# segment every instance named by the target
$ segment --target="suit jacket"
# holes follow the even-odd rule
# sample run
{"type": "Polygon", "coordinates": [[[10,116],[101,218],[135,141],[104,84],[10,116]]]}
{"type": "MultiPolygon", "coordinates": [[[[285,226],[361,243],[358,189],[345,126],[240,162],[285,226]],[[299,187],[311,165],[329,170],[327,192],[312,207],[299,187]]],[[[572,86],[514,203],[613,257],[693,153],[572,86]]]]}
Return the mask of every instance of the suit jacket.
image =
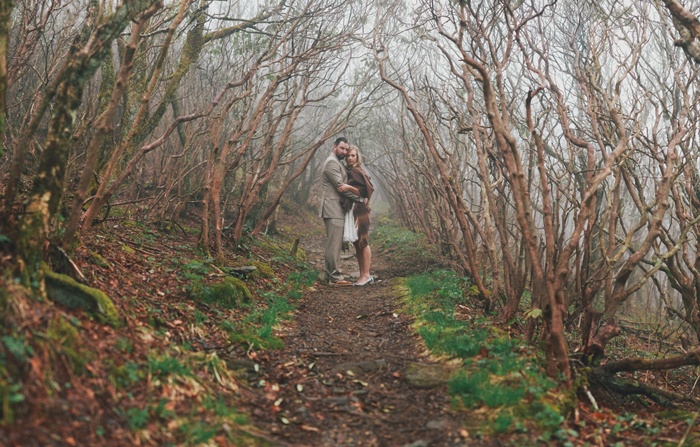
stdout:
{"type": "Polygon", "coordinates": [[[347,178],[347,173],[345,168],[337,158],[334,153],[331,153],[324,163],[321,176],[322,194],[321,204],[319,213],[321,218],[344,218],[345,214],[341,205],[341,197],[344,196],[356,201],[361,201],[361,198],[349,192],[340,193],[336,190],[341,184],[346,182],[347,178]]]}

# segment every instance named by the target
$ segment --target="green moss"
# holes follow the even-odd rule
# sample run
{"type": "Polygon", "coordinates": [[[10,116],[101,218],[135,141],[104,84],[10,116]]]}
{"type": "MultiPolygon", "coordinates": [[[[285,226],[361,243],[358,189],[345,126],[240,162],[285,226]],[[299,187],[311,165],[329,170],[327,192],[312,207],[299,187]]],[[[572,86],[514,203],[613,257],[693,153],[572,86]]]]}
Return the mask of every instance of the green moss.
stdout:
{"type": "Polygon", "coordinates": [[[92,262],[100,267],[111,269],[112,267],[110,263],[103,257],[99,254],[91,250],[92,251],[89,251],[90,258],[92,262]]]}
{"type": "Polygon", "coordinates": [[[135,250],[128,246],[124,244],[122,244],[121,247],[124,252],[131,254],[135,253],[135,250]]]}
{"type": "MultiPolygon", "coordinates": [[[[259,239],[255,241],[255,245],[265,252],[278,256],[291,256],[294,247],[294,243],[282,242],[277,243],[272,239],[259,239]]],[[[304,261],[308,258],[306,252],[298,246],[294,258],[299,261],[304,261]]]]}
{"type": "Polygon", "coordinates": [[[210,285],[195,284],[191,293],[194,299],[199,299],[204,302],[210,304],[216,304],[226,308],[235,308],[242,304],[250,303],[252,299],[252,294],[244,282],[237,278],[231,277],[226,277],[222,282],[210,285]]]}
{"type": "Polygon", "coordinates": [[[258,260],[253,260],[248,264],[256,267],[256,271],[253,274],[253,276],[267,279],[271,279],[275,277],[275,272],[270,265],[258,260]]]}
{"type": "Polygon", "coordinates": [[[63,317],[58,315],[50,321],[46,335],[48,339],[52,341],[58,353],[67,358],[74,372],[81,375],[84,372],[86,363],[91,360],[92,356],[90,352],[81,348],[81,342],[78,329],[63,317]]]}
{"type": "Polygon", "coordinates": [[[262,250],[269,253],[278,254],[282,254],[282,251],[280,247],[273,244],[267,240],[262,239],[258,239],[254,241],[254,245],[258,247],[262,250]]]}
{"type": "Polygon", "coordinates": [[[43,272],[45,277],[47,296],[52,300],[60,304],[72,309],[80,308],[96,316],[99,321],[117,328],[120,324],[118,311],[112,302],[105,293],[99,290],[79,283],[73,279],[66,275],[56,273],[44,266],[43,272]]]}

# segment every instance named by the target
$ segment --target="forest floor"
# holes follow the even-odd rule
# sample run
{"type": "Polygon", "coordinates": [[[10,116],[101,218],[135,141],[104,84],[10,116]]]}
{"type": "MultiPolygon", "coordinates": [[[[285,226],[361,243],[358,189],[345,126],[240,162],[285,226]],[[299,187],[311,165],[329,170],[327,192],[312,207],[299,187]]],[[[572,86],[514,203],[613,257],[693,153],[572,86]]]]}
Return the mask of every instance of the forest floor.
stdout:
{"type": "MultiPolygon", "coordinates": [[[[176,445],[337,447],[342,446],[430,447],[465,446],[665,446],[700,445],[692,406],[671,411],[642,398],[626,398],[601,390],[592,390],[604,408],[595,411],[583,395],[556,435],[522,427],[493,436],[483,425],[486,408],[458,409],[448,391],[449,367],[427,351],[394,287],[403,276],[419,273],[426,268],[422,259],[404,258],[375,249],[372,265],[376,283],[367,287],[328,286],[309,272],[322,270],[324,234],[319,219],[308,214],[280,217],[279,227],[287,243],[280,251],[269,242],[245,245],[243,252],[226,260],[230,266],[259,265],[260,273],[244,278],[254,296],[224,305],[210,300],[215,285],[228,274],[196,250],[196,232],[177,226],[162,228],[125,221],[111,222],[85,237],[72,259],[89,284],[110,294],[124,322],[116,329],[100,323],[84,313],[10,294],[15,312],[8,320],[16,329],[1,338],[11,355],[0,356],[0,368],[20,368],[23,389],[5,387],[5,402],[16,399],[15,421],[0,426],[0,445],[16,447],[53,446],[165,446],[176,445]],[[297,237],[306,256],[303,262],[288,255],[290,243],[297,237]],[[281,295],[288,297],[289,310],[283,310],[281,295]],[[262,260],[274,271],[266,273],[262,260]]],[[[640,374],[638,380],[669,387],[676,392],[697,396],[695,368],[687,368],[668,374],[640,374]]],[[[358,275],[353,253],[343,252],[342,266],[348,276],[358,275]]],[[[631,356],[645,347],[613,345],[631,356]]],[[[482,313],[476,306],[463,312],[482,313]]]]}
{"type": "MultiPolygon", "coordinates": [[[[261,362],[261,379],[266,382],[266,393],[252,393],[248,399],[255,424],[274,435],[281,445],[312,446],[450,446],[466,445],[467,431],[464,427],[463,416],[453,410],[446,389],[446,380],[419,387],[407,380],[406,372],[417,365],[435,364],[410,326],[412,319],[402,311],[392,288],[392,278],[403,273],[397,268],[393,268],[383,255],[375,252],[371,269],[377,283],[367,286],[328,286],[319,281],[315,289],[298,305],[293,322],[284,328],[285,349],[258,354],[257,360],[261,362]]],[[[306,240],[304,247],[312,263],[319,269],[323,268],[323,236],[306,240]]],[[[352,254],[344,252],[341,265],[346,275],[357,278],[357,262],[352,254]]]]}

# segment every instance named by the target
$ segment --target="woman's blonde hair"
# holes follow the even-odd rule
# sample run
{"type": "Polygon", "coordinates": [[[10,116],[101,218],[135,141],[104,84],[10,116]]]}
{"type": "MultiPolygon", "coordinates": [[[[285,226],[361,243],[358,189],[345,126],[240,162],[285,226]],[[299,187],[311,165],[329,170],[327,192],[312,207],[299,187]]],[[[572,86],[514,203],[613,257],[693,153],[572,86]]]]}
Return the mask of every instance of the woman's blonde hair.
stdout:
{"type": "Polygon", "coordinates": [[[361,166],[362,164],[362,156],[360,152],[358,147],[354,145],[350,145],[348,149],[348,153],[349,155],[350,151],[354,151],[355,152],[357,156],[357,160],[355,166],[361,166]]]}

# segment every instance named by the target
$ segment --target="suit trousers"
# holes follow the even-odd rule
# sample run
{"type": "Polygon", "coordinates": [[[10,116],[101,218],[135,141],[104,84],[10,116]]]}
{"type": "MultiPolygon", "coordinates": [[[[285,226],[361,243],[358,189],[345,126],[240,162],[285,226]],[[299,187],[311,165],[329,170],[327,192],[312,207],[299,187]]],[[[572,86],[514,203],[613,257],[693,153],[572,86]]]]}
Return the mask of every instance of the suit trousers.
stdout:
{"type": "Polygon", "coordinates": [[[325,264],[325,280],[334,282],[343,279],[339,266],[340,254],[342,247],[342,243],[344,227],[344,218],[324,218],[326,233],[325,264]]]}

